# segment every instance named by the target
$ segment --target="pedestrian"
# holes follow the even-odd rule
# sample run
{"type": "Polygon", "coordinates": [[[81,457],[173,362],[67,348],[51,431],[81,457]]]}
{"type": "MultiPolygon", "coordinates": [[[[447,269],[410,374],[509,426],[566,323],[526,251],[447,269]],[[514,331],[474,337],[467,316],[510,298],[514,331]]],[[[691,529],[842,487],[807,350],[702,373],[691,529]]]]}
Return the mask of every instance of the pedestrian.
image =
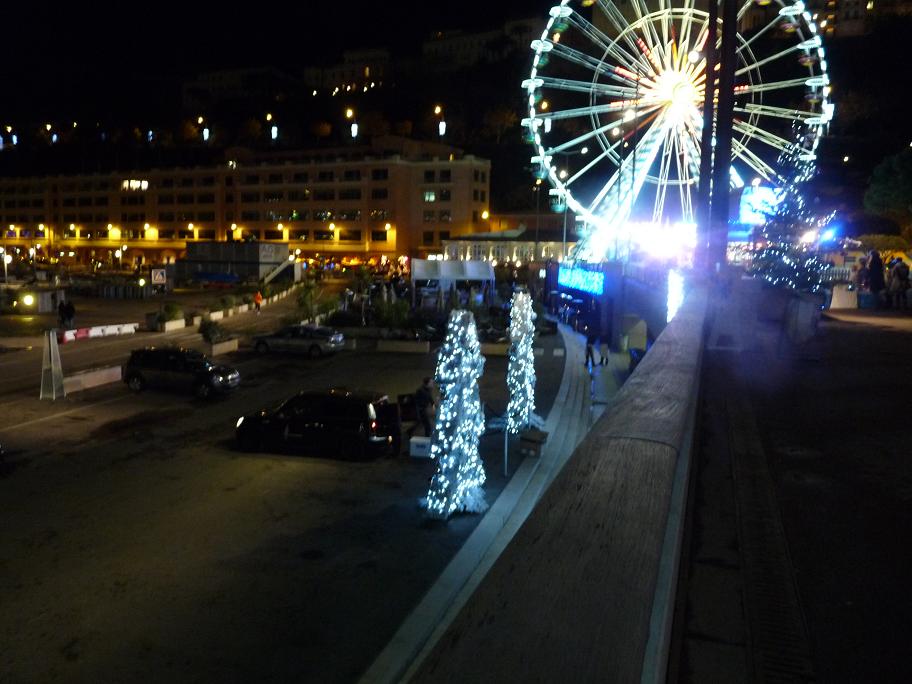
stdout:
{"type": "Polygon", "coordinates": [[[875,303],[878,308],[881,306],[881,294],[885,289],[884,265],[879,253],[877,250],[871,250],[869,254],[868,265],[869,274],[868,275],[868,287],[875,297],[875,303]]]}
{"type": "Polygon", "coordinates": [[[65,302],[65,327],[72,329],[74,325],[74,321],[76,310],[75,305],[70,301],[65,302]]]}
{"type": "Polygon", "coordinates": [[[867,258],[861,257],[859,260],[858,268],[855,274],[855,282],[856,290],[861,291],[866,290],[868,286],[869,271],[867,258]]]}
{"type": "Polygon", "coordinates": [[[595,366],[594,354],[594,350],[595,336],[591,334],[587,334],[586,343],[586,357],[583,365],[590,366],[595,366]]]}
{"type": "Polygon", "coordinates": [[[608,343],[600,338],[599,350],[600,352],[600,365],[604,365],[607,366],[610,358],[609,353],[609,348],[608,343]]]}
{"type": "Polygon", "coordinates": [[[261,305],[263,301],[263,297],[262,293],[258,290],[254,297],[254,301],[255,309],[258,316],[261,310],[261,305]]]}
{"type": "Polygon", "coordinates": [[[432,392],[433,388],[433,381],[431,377],[425,377],[421,386],[415,391],[415,406],[418,419],[421,423],[427,437],[431,437],[432,433],[431,416],[433,414],[435,403],[432,392]]]}
{"type": "Polygon", "coordinates": [[[66,327],[67,317],[67,307],[64,301],[61,299],[57,306],[58,318],[59,323],[61,327],[66,327]]]}
{"type": "Polygon", "coordinates": [[[897,257],[892,263],[893,264],[890,270],[889,291],[892,298],[892,303],[894,308],[903,310],[907,308],[907,295],[910,285],[910,270],[908,266],[901,257],[897,257]]]}

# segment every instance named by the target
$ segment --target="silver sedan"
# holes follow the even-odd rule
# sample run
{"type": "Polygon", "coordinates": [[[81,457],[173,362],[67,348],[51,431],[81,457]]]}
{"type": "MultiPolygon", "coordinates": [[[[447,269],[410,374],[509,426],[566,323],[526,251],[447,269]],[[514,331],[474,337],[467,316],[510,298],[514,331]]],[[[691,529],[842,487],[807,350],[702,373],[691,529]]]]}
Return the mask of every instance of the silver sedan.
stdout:
{"type": "Polygon", "coordinates": [[[253,345],[255,350],[260,353],[265,353],[274,351],[281,352],[303,353],[313,357],[317,357],[344,349],[344,337],[342,333],[327,327],[312,325],[300,324],[285,327],[276,332],[269,335],[262,335],[253,337],[253,345]]]}

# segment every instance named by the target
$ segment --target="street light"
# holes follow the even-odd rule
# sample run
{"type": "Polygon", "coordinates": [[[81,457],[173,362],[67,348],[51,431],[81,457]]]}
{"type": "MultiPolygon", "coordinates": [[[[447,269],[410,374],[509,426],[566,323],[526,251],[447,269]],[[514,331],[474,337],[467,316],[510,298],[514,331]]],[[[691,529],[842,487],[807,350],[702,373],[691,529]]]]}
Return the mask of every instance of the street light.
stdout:
{"type": "Polygon", "coordinates": [[[3,255],[4,277],[4,284],[8,283],[8,266],[12,261],[12,255],[4,253],[3,255]]]}

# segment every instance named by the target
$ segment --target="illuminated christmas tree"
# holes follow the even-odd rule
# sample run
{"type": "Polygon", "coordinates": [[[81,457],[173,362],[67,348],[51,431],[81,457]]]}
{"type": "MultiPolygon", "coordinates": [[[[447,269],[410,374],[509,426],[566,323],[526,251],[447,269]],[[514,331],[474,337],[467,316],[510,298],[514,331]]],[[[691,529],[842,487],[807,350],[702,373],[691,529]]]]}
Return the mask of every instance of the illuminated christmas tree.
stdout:
{"type": "Polygon", "coordinates": [[[456,511],[483,512],[487,508],[483,487],[486,478],[478,450],[479,437],[484,430],[484,419],[479,395],[478,380],[482,374],[485,360],[481,354],[474,317],[469,311],[453,310],[450,315],[446,338],[439,352],[435,379],[441,393],[441,400],[430,448],[431,457],[438,461],[438,470],[431,482],[427,497],[428,515],[445,520],[456,511]]]}
{"type": "Polygon", "coordinates": [[[507,412],[507,429],[509,433],[516,434],[523,428],[531,425],[534,408],[534,393],[536,380],[533,347],[535,314],[532,309],[531,297],[526,293],[518,292],[513,295],[511,307],[510,332],[511,345],[507,378],[509,397],[507,412]]]}

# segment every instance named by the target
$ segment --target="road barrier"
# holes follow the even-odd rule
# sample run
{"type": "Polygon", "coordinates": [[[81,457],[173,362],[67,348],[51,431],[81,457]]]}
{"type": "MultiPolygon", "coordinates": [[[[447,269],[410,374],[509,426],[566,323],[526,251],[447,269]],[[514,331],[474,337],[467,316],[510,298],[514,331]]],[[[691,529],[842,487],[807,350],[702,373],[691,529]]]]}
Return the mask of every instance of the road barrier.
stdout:
{"type": "Polygon", "coordinates": [[[124,323],[81,328],[66,330],[57,330],[57,339],[59,344],[63,344],[83,339],[124,335],[130,335],[135,333],[139,327],[139,323],[124,323]]]}
{"type": "Polygon", "coordinates": [[[63,384],[66,394],[70,394],[106,384],[118,382],[122,379],[122,367],[118,365],[87,370],[64,377],[63,384]]]}

